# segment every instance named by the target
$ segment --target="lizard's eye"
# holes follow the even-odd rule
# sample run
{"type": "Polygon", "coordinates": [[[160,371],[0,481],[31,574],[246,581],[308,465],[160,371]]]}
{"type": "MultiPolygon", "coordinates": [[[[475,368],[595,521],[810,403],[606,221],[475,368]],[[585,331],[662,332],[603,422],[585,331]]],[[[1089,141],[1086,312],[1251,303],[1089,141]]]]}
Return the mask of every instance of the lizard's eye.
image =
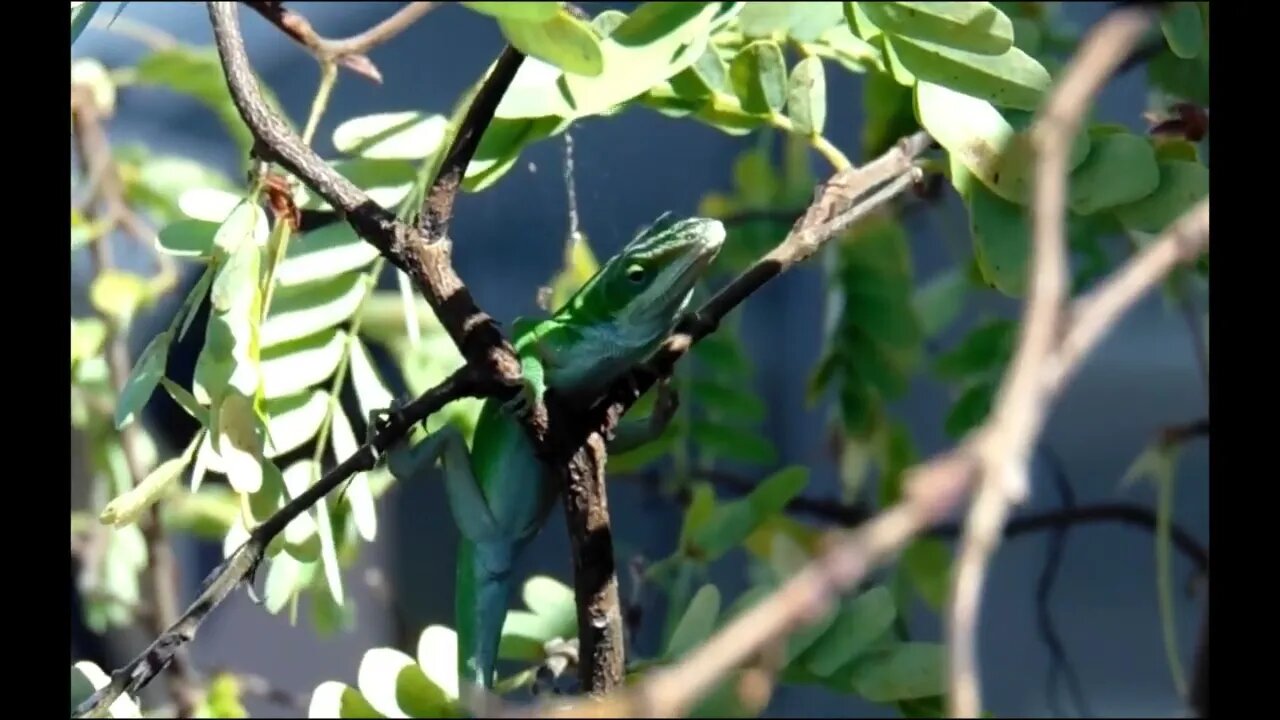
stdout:
{"type": "Polygon", "coordinates": [[[633,264],[626,269],[626,278],[633,283],[638,283],[644,280],[645,275],[645,271],[643,267],[637,264],[633,264]]]}

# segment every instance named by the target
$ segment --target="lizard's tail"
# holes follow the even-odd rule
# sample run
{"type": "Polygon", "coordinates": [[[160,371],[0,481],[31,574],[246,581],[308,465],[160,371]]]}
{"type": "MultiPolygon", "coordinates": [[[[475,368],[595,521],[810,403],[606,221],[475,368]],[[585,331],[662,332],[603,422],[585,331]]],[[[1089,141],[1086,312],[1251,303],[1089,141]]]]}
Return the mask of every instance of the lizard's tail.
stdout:
{"type": "Polygon", "coordinates": [[[495,680],[495,671],[501,635],[511,594],[511,565],[506,562],[493,562],[510,553],[502,552],[483,552],[497,548],[480,548],[487,562],[479,562],[476,545],[465,541],[460,542],[457,571],[456,616],[458,627],[458,670],[460,680],[492,690],[495,680]],[[499,572],[494,571],[494,565],[501,567],[499,572]]]}

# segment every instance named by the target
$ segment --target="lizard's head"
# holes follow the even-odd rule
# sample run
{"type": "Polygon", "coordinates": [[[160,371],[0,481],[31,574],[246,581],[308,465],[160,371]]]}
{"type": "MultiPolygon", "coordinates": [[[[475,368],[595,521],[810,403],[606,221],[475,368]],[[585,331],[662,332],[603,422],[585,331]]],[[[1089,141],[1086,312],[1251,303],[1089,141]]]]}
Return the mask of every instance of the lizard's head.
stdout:
{"type": "Polygon", "coordinates": [[[666,213],[644,229],[600,270],[592,284],[592,304],[616,322],[636,330],[651,326],[654,333],[665,333],[690,300],[695,285],[721,248],[725,237],[725,228],[719,220],[697,217],[677,219],[666,213]]]}

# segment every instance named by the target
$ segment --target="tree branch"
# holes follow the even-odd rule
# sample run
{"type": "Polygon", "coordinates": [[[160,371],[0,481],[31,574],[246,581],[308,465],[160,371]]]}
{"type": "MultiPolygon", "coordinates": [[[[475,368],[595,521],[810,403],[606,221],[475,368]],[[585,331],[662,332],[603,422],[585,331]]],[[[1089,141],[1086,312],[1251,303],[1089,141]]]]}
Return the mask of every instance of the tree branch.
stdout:
{"type": "Polygon", "coordinates": [[[372,470],[382,453],[399,441],[412,427],[454,400],[480,395],[487,381],[468,366],[464,367],[404,408],[390,412],[368,442],[269,518],[250,532],[249,539],[210,573],[195,601],[141,653],[125,666],[111,673],[111,682],[96,692],[77,708],[73,718],[105,717],[111,704],[124,693],[135,695],[171,663],[179,649],[193,640],[202,623],[221,603],[245,581],[251,582],[270,542],[292,521],[354,474],[372,470]]]}
{"type": "MultiPolygon", "coordinates": [[[[957,557],[947,616],[949,643],[949,714],[954,717],[977,717],[981,709],[981,690],[977,671],[976,628],[981,593],[989,563],[1012,505],[1023,501],[1029,490],[1029,462],[1032,448],[1042,428],[1050,403],[1069,370],[1075,368],[1084,352],[1136,297],[1136,292],[1149,288],[1150,273],[1128,283],[1135,293],[1107,294],[1117,301],[1100,314],[1087,307],[1070,318],[1063,313],[1070,289],[1065,234],[1065,205],[1070,147],[1092,99],[1142,36],[1152,19],[1150,8],[1125,8],[1107,16],[1087,35],[1042,108],[1030,133],[1036,156],[1032,203],[1032,264],[1019,342],[989,419],[974,439],[979,456],[981,481],[966,520],[966,530],[957,557]],[[1077,344],[1060,343],[1066,323],[1071,322],[1066,336],[1078,335],[1077,344]],[[1062,369],[1056,381],[1046,369],[1055,365],[1062,369]]],[[[1147,266],[1135,260],[1124,267],[1098,293],[1129,277],[1130,268],[1147,266]]],[[[1175,247],[1178,242],[1165,240],[1158,247],[1175,247]]]]}
{"type": "Polygon", "coordinates": [[[436,7],[437,2],[412,2],[397,10],[393,15],[362,33],[344,39],[329,39],[320,35],[306,18],[298,12],[285,8],[282,1],[247,1],[246,4],[306,49],[322,64],[340,64],[376,83],[382,83],[382,76],[375,64],[366,55],[371,49],[393,38],[436,7]]]}
{"type": "MultiPolygon", "coordinates": [[[[92,245],[95,276],[113,268],[109,242],[111,232],[122,226],[132,233],[141,232],[136,215],[128,206],[92,89],[73,85],[71,91],[71,103],[77,152],[84,175],[98,178],[96,193],[89,198],[89,218],[97,219],[94,199],[100,199],[107,222],[107,229],[92,245]]],[[[143,615],[150,632],[158,635],[177,618],[177,568],[161,517],[160,504],[153,504],[141,527],[147,550],[147,573],[151,594],[150,611],[143,615]]],[[[109,334],[106,345],[107,363],[111,386],[117,402],[128,382],[132,368],[127,349],[127,325],[122,325],[109,316],[103,316],[109,334]]],[[[170,693],[179,719],[193,717],[199,698],[199,688],[185,656],[178,655],[173,659],[174,671],[170,681],[170,693]]],[[[147,475],[142,456],[139,420],[135,420],[120,429],[120,443],[125,464],[135,486],[143,482],[147,475]]],[[[163,291],[165,268],[162,264],[159,290],[163,291]]]]}
{"type": "MultiPolygon", "coordinates": [[[[490,391],[512,393],[520,378],[519,361],[494,320],[478,307],[451,264],[451,244],[445,236],[422,232],[401,222],[323,161],[267,106],[251,70],[239,27],[235,2],[208,2],[209,12],[221,61],[235,106],[255,138],[255,153],[284,167],[341,213],[357,233],[413,279],[468,364],[483,369],[501,386],[490,391]]],[[[503,58],[516,57],[494,68],[461,126],[446,157],[465,167],[493,115],[480,100],[494,103],[506,91],[522,56],[508,48],[503,58]]],[[[460,185],[441,173],[434,181],[429,196],[448,209],[460,185]]]]}

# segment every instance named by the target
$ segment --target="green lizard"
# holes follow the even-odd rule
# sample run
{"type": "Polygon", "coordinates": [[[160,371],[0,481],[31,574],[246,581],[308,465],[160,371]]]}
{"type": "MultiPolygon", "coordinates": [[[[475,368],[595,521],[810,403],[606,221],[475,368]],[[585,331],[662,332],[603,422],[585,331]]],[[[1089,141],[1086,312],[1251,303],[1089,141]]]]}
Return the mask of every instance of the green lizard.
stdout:
{"type": "MultiPolygon", "coordinates": [[[[508,402],[492,399],[482,405],[470,453],[460,432],[447,425],[415,445],[401,444],[388,454],[388,467],[398,480],[421,477],[440,459],[450,511],[462,535],[458,551],[455,604],[460,679],[490,689],[512,587],[513,566],[521,550],[544,523],[559,490],[554,473],[542,463],[518,420],[540,403],[549,388],[566,398],[597,394],[634,365],[647,359],[666,339],[691,299],[693,288],[721,248],[726,232],[719,220],[696,218],[677,220],[665,213],[611,258],[565,304],[545,320],[519,319],[513,325],[514,347],[521,360],[524,387],[508,402]]],[[[609,449],[618,453],[652,439],[662,428],[636,420],[620,427],[609,449]]]]}

